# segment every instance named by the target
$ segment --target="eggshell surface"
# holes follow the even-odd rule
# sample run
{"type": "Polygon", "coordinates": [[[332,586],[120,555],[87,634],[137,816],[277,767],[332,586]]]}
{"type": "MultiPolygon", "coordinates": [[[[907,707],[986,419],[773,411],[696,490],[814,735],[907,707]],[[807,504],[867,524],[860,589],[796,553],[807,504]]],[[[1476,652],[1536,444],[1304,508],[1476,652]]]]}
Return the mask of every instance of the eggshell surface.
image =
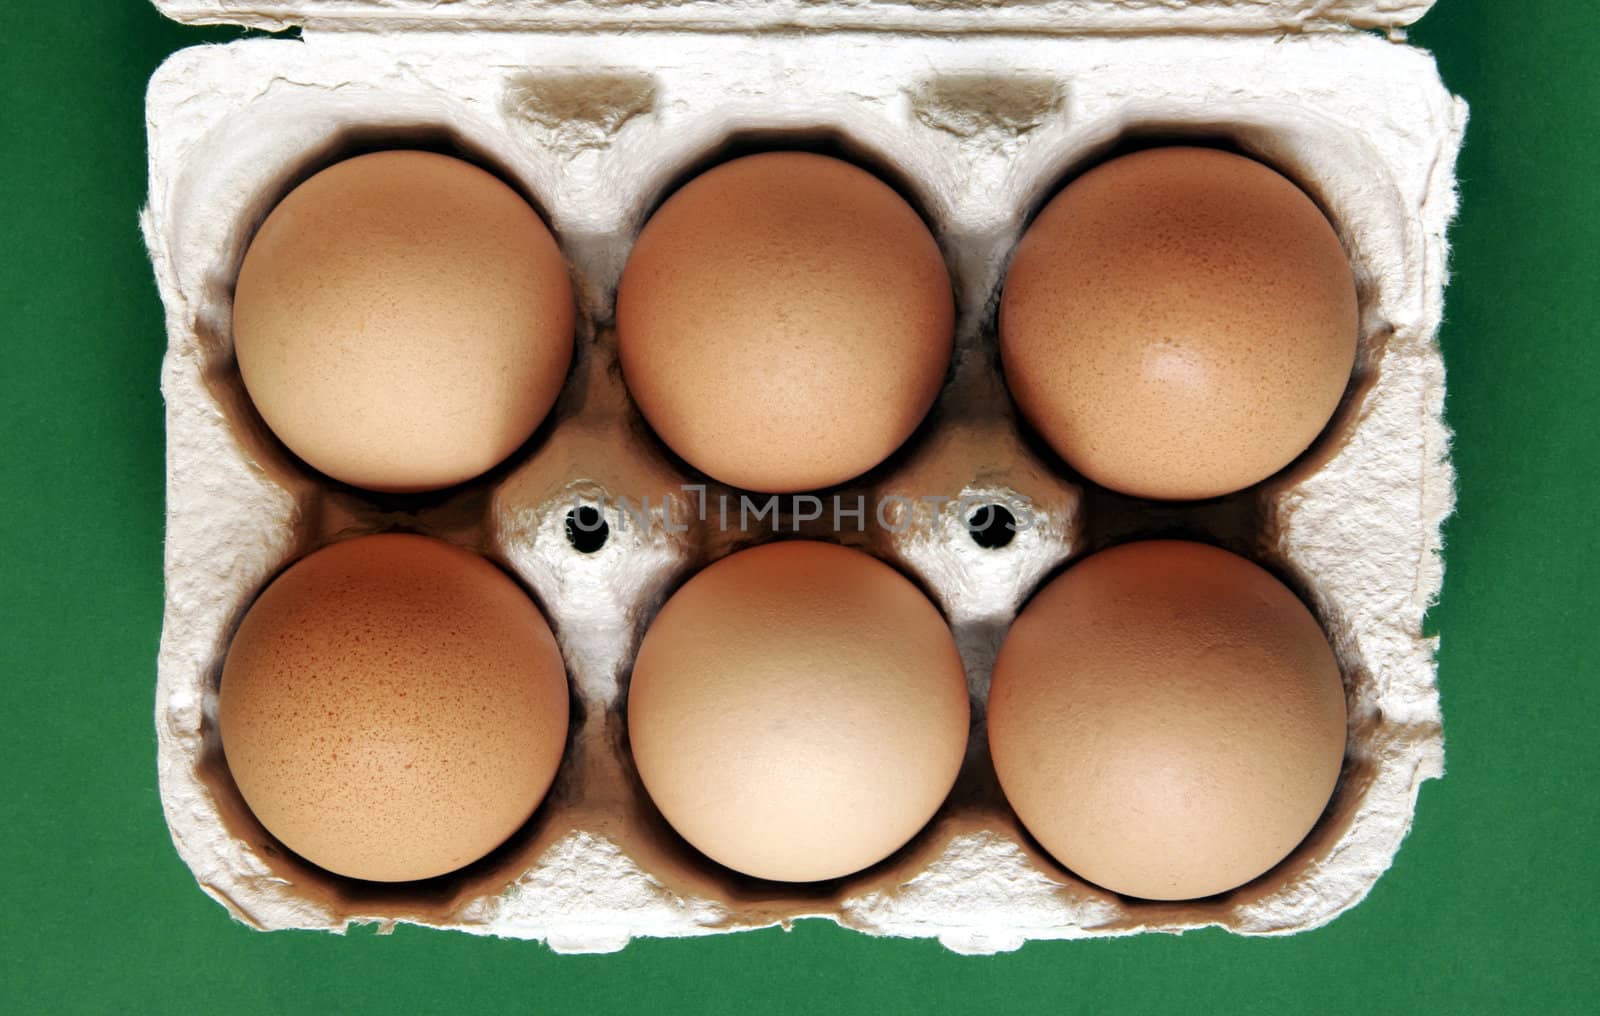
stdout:
{"type": "Polygon", "coordinates": [[[385,492],[410,492],[448,487],[477,476],[508,456],[531,435],[552,407],[563,383],[573,350],[574,300],[565,262],[549,230],[519,193],[490,173],[460,159],[420,151],[383,151],[346,160],[313,175],[284,198],[261,225],[240,268],[233,308],[234,345],[244,385],[265,422],[290,450],[327,476],[356,486],[385,492]]]}
{"type": "Polygon", "coordinates": [[[848,875],[890,855],[924,827],[950,791],[964,755],[969,725],[967,686],[954,638],[933,603],[893,568],[862,552],[823,543],[794,541],[762,545],[724,558],[696,575],[665,604],[643,639],[633,671],[627,706],[632,757],[650,797],[670,824],[693,846],[727,867],[762,878],[803,883],[848,875]]]}
{"type": "Polygon", "coordinates": [[[885,459],[912,434],[933,403],[948,368],[953,343],[954,297],[941,251],[919,216],[893,189],[866,171],[838,159],[801,152],[769,152],[729,161],[696,177],[672,195],[649,220],[631,253],[619,286],[616,311],[620,360],[627,387],[652,428],[674,452],[718,481],[758,491],[791,492],[831,486],[863,473],[885,459]]]}
{"type": "Polygon", "coordinates": [[[1174,147],[1142,151],[1104,163],[1075,180],[1051,200],[1023,237],[1008,272],[1000,304],[1000,338],[1005,377],[1021,411],[1058,454],[1090,480],[1125,494],[1156,499],[1205,499],[1239,490],[1282,470],[1315,440],[1335,411],[1350,379],[1358,337],[1357,295],[1351,265],[1334,230],[1315,203],[1290,180],[1252,159],[1208,148],[1174,147]]]}
{"type": "Polygon", "coordinates": [[[1126,895],[1159,900],[1195,899],[1230,890],[1266,872],[1291,852],[1312,828],[1336,787],[1346,741],[1346,706],[1337,662],[1316,620],[1287,587],[1246,559],[1209,546],[1182,541],[1150,541],[1123,545],[1088,557],[1043,588],[1023,610],[1002,645],[993,673],[987,725],[995,767],[1006,797],[1030,833],[1063,865],[1090,882],[1126,895]]]}
{"type": "Polygon", "coordinates": [[[536,606],[508,576],[476,554],[426,537],[392,534],[351,539],[331,545],[297,562],[262,593],[243,619],[226,658],[219,694],[218,723],[228,767],[246,803],[268,831],[305,859],[339,875],[386,882],[428,878],[458,869],[494,849],[529,818],[553,781],[564,748],[569,708],[564,668],[553,634],[536,606]]]}

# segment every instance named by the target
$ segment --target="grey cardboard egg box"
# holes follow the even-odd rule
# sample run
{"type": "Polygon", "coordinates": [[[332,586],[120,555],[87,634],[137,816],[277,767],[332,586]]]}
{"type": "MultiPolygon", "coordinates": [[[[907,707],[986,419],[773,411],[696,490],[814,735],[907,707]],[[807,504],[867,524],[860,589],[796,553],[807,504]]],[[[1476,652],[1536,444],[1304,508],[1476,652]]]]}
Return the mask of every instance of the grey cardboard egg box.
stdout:
{"type": "Polygon", "coordinates": [[[1390,863],[1410,825],[1418,784],[1443,772],[1434,652],[1421,621],[1441,582],[1439,527],[1453,502],[1437,338],[1464,105],[1443,88],[1431,59],[1399,38],[1427,4],[1210,2],[1176,7],[1065,0],[992,7],[974,2],[669,3],[167,2],[160,6],[184,20],[306,26],[302,39],[254,38],[175,53],[149,87],[150,199],[142,220],[167,313],[168,509],[165,610],[156,704],[162,798],[175,844],[203,888],[253,927],[341,930],[353,922],[405,922],[544,941],[563,952],[620,949],[631,937],[703,935],[822,917],[871,934],[935,937],[958,952],[998,952],[1028,941],[1219,925],[1246,934],[1287,934],[1322,924],[1360,900],[1390,863]],[[1269,874],[1227,895],[1183,904],[1127,900],[1076,880],[1027,838],[997,789],[982,730],[993,654],[1021,603],[1066,561],[1120,539],[1161,533],[1210,539],[1268,566],[1306,599],[1326,627],[1346,677],[1351,727],[1345,768],[1332,804],[1305,844],[1269,874]],[[1357,272],[1362,331],[1356,371],[1341,410],[1314,447],[1278,476],[1232,497],[1188,506],[1138,502],[1083,484],[1018,422],[998,369],[994,309],[1009,256],[1031,216],[1073,174],[1120,149],[1173,139],[1223,145],[1263,159],[1301,183],[1335,222],[1357,272]],[[231,632],[257,592],[291,561],[334,539],[392,528],[422,532],[482,551],[517,577],[551,619],[568,666],[576,711],[567,755],[550,796],[527,826],[486,860],[428,883],[386,886],[333,877],[287,853],[251,817],[228,776],[214,727],[217,683],[231,632]],[[294,182],[354,151],[413,145],[454,152],[492,169],[525,194],[551,225],[570,264],[580,310],[574,366],[552,416],[512,459],[477,481],[437,494],[386,498],[329,481],[299,462],[264,427],[239,382],[229,335],[233,278],[255,227],[294,182]],[[697,568],[745,544],[799,535],[856,545],[896,565],[932,596],[957,633],[975,707],[969,758],[950,798],[930,825],[895,856],[857,875],[812,887],[765,883],[721,869],[675,837],[644,795],[627,755],[623,706],[632,651],[661,600],[697,568]],[[825,150],[879,172],[924,214],[946,257],[958,299],[956,354],[930,419],[887,463],[838,489],[770,503],[698,477],[649,432],[622,385],[611,318],[616,284],[636,232],[671,188],[722,157],[769,147],[825,150]],[[966,516],[985,505],[1004,505],[1020,528],[998,529],[974,535],[966,516]]]}

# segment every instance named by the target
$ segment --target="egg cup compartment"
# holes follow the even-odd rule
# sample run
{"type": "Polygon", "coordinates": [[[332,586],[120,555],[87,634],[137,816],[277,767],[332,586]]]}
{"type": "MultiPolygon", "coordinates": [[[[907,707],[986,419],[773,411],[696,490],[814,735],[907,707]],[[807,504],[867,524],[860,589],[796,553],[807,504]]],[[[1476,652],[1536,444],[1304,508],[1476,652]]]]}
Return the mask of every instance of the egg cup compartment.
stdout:
{"type": "MultiPolygon", "coordinates": [[[[563,952],[620,949],[631,937],[700,935],[822,916],[867,933],[932,937],[964,953],[1009,950],[1032,938],[1071,938],[1218,925],[1246,934],[1288,933],[1320,925],[1360,900],[1390,862],[1410,824],[1418,783],[1443,771],[1432,639],[1421,635],[1422,614],[1440,586],[1439,526],[1452,504],[1437,332],[1463,106],[1445,91],[1428,56],[1374,36],[1326,27],[1299,34],[1073,34],[1085,5],[1108,25],[1131,15],[1113,5],[1045,4],[1030,11],[935,4],[929,30],[892,30],[905,5],[795,5],[792,16],[878,26],[825,34],[703,29],[693,5],[525,5],[512,12],[475,0],[437,21],[435,5],[397,4],[392,20],[181,51],[160,68],[150,87],[151,197],[143,222],[167,311],[168,515],[167,594],[156,701],[162,797],[174,842],[203,888],[254,927],[342,929],[352,922],[407,922],[544,941],[563,952]],[[1067,560],[1127,537],[1177,531],[1216,541],[1272,568],[1308,601],[1330,635],[1346,679],[1351,725],[1344,774],[1329,809],[1306,842],[1268,875],[1226,895],[1183,904],[1128,900],[1076,880],[1031,842],[998,791],[982,721],[994,652],[1021,603],[1067,560]],[[1067,179],[1122,147],[1166,140],[1220,144],[1260,158],[1298,181],[1327,211],[1353,259],[1361,304],[1361,344],[1351,389],[1327,433],[1287,470],[1239,494],[1190,506],[1137,502],[1082,483],[1018,421],[999,369],[994,317],[1006,265],[1029,220],[1067,179]],[[570,674],[575,708],[568,753],[546,802],[511,842],[466,870],[426,882],[381,887],[332,876],[282,851],[250,816],[227,774],[215,733],[215,693],[230,634],[255,594],[289,562],[334,539],[400,527],[480,550],[519,579],[551,619],[570,674]],[[700,483],[710,504],[744,493],[698,478],[652,435],[623,388],[610,317],[626,254],[651,210],[699,168],[761,146],[828,150],[877,171],[925,215],[947,260],[956,292],[957,335],[949,376],[928,421],[885,465],[820,497],[867,500],[867,526],[833,533],[828,519],[727,529],[693,517],[700,483]],[[418,144],[463,154],[498,173],[533,201],[569,259],[578,307],[576,357],[550,420],[505,464],[464,486],[428,495],[380,496],[331,482],[292,457],[254,415],[233,362],[229,327],[232,283],[253,229],[294,182],[345,154],[418,144]],[[703,858],[669,830],[644,793],[628,757],[624,708],[631,654],[665,595],[701,567],[737,547],[798,532],[875,552],[921,584],[952,623],[968,673],[974,732],[956,788],[929,826],[892,858],[848,878],[802,887],[744,878],[703,858]],[[975,537],[954,501],[935,508],[925,495],[1028,508],[1033,526],[975,537]],[[574,545],[567,518],[590,508],[606,521],[605,538],[574,545]],[[651,23],[677,10],[676,27],[624,33],[604,26],[622,8],[651,23]],[[904,530],[873,518],[875,504],[905,498],[904,530]],[[1011,34],[967,31],[989,13],[1017,27],[1011,34]],[[480,15],[517,32],[467,30],[480,15]]],[[[1245,8],[1218,2],[1172,14],[1179,26],[1227,24],[1245,8]]]]}

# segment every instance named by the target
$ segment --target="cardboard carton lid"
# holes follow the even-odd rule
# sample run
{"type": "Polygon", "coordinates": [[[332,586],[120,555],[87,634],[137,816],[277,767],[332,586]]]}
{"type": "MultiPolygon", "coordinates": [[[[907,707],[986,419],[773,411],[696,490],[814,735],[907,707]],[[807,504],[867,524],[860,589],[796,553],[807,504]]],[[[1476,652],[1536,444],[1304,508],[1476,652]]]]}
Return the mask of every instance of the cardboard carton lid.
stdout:
{"type": "Polygon", "coordinates": [[[1433,6],[1434,0],[153,0],[166,16],[190,24],[234,24],[272,30],[294,27],[354,31],[507,29],[588,30],[617,28],[709,29],[754,31],[848,29],[921,32],[939,34],[973,31],[1064,33],[1244,32],[1277,33],[1366,28],[1395,29],[1417,21],[1433,6]]]}

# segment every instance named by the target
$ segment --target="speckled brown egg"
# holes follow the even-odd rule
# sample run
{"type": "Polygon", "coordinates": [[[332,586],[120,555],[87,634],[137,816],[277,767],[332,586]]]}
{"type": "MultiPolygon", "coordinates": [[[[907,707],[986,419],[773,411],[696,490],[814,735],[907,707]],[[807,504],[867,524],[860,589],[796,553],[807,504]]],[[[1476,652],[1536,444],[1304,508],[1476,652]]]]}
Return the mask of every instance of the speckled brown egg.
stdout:
{"type": "Polygon", "coordinates": [[[228,651],[219,691],[218,722],[227,765],[247,805],[267,830],[300,856],[336,874],[387,883],[446,874],[491,852],[530,817],[552,782],[564,749],[569,705],[563,664],[555,639],[537,607],[509,577],[481,557],[440,541],[413,535],[392,534],[349,539],[300,560],[271,584],[248,610],[228,651]]]}
{"type": "Polygon", "coordinates": [[[1242,489],[1279,471],[1309,446],[1331,419],[1351,376],[1358,334],[1357,297],[1351,266],[1333,228],[1313,201],[1288,179],[1252,159],[1211,149],[1172,147],[1143,151],[1107,162],[1072,182],[1037,216],[1014,254],[1000,304],[1000,337],[1005,376],[1021,411],[1057,453],[1088,479],[1125,494],[1156,499],[1204,499],[1242,489]]]}
{"type": "Polygon", "coordinates": [[[240,269],[233,309],[234,346],[245,387],[265,422],[290,450],[326,475],[355,486],[387,492],[411,492],[452,486],[492,468],[530,437],[557,399],[573,352],[574,302],[565,262],[548,228],[517,192],[490,173],[460,159],[419,151],[385,151],[345,160],[308,178],[277,205],[254,236],[240,269]]]}
{"type": "Polygon", "coordinates": [[[793,541],[765,545],[727,556],[696,575],[665,604],[641,643],[626,704],[632,756],[650,797],[673,828],[710,858],[748,875],[803,883],[839,877],[869,866],[903,846],[933,816],[954,783],[968,741],[969,707],[963,668],[952,634],[934,606],[905,576],[865,553],[825,543],[793,541]]]}
{"type": "Polygon", "coordinates": [[[619,286],[616,315],[621,366],[630,392],[658,437],[690,464],[726,484],[762,491],[791,492],[832,486],[877,466],[909,437],[927,413],[945,376],[952,350],[954,311],[951,284],[938,246],[919,216],[895,191],[870,173],[841,160],[799,152],[772,152],[735,159],[698,176],[671,196],[646,224],[630,256],[619,286]]]}
{"type": "Polygon", "coordinates": [[[1062,864],[1089,882],[1132,896],[1168,901],[1223,893],[1265,873],[1291,852],[1311,830],[1331,796],[1340,772],[1346,737],[1345,699],[1336,659],[1316,621],[1292,592],[1261,568],[1233,554],[1184,540],[1131,543],[1092,555],[1047,585],[1024,609],[1004,641],[993,672],[987,722],[993,760],[1006,797],[1029,832],[1062,864]]]}

